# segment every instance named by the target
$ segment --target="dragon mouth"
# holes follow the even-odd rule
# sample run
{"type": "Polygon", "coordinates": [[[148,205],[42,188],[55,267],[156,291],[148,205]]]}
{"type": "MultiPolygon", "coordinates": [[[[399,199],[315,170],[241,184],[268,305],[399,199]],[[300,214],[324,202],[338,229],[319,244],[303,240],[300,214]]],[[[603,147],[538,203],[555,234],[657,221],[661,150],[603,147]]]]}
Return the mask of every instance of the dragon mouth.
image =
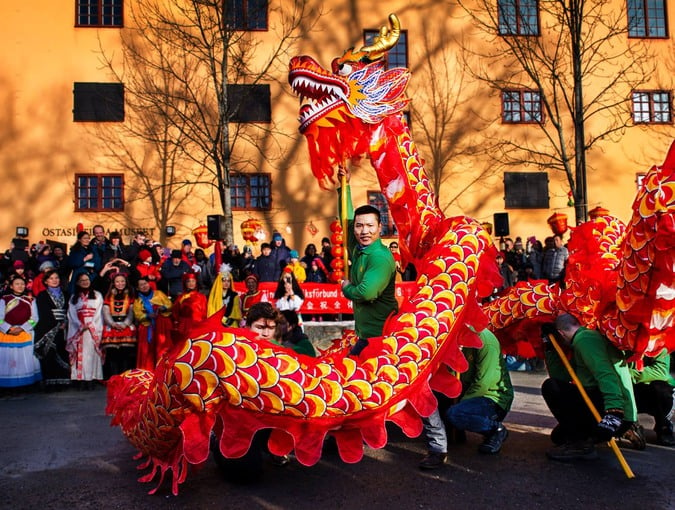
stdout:
{"type": "Polygon", "coordinates": [[[330,112],[344,105],[349,93],[349,85],[326,71],[310,57],[294,57],[290,62],[289,83],[295,94],[299,96],[301,104],[299,114],[300,131],[304,132],[308,126],[330,112]]]}

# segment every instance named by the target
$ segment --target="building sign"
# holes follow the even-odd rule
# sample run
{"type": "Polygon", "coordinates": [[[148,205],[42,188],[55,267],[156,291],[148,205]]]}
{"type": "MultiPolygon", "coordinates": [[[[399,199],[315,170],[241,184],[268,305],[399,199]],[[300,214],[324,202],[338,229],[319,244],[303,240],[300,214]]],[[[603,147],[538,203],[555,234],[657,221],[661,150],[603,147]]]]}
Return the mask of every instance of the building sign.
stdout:
{"type": "MultiPolygon", "coordinates": [[[[122,237],[127,236],[132,237],[138,233],[145,233],[148,237],[152,237],[157,229],[156,227],[108,227],[104,226],[107,237],[112,232],[117,231],[122,237]]],[[[67,227],[47,226],[40,231],[43,238],[66,237],[76,237],[78,232],[78,227],[67,227]]],[[[93,227],[92,226],[81,229],[92,234],[93,227]]]]}

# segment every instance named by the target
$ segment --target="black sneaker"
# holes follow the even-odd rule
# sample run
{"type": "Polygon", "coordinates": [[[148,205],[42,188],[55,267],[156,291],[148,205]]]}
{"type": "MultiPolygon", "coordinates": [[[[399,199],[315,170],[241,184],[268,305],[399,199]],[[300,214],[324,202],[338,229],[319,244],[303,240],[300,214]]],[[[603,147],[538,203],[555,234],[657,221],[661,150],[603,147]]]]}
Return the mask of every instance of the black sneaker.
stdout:
{"type": "Polygon", "coordinates": [[[580,440],[566,443],[562,445],[549,449],[546,453],[546,456],[550,459],[555,461],[568,462],[579,460],[592,460],[597,459],[598,456],[592,441],[588,440],[580,440]]]}
{"type": "Polygon", "coordinates": [[[445,463],[447,459],[447,455],[446,453],[430,451],[419,463],[419,468],[425,470],[431,470],[436,469],[442,467],[445,463]]]}
{"type": "Polygon", "coordinates": [[[280,456],[272,454],[270,454],[272,463],[277,466],[281,466],[282,467],[288,465],[290,462],[289,456],[287,455],[280,456]]]}
{"type": "Polygon", "coordinates": [[[675,446],[675,438],[673,434],[673,427],[672,423],[668,422],[661,430],[657,430],[657,438],[656,440],[657,444],[665,446],[675,446]]]}
{"type": "Polygon", "coordinates": [[[496,430],[489,435],[485,437],[484,441],[479,445],[478,450],[480,453],[489,454],[495,454],[500,451],[503,443],[508,436],[508,430],[501,423],[496,430]]]}

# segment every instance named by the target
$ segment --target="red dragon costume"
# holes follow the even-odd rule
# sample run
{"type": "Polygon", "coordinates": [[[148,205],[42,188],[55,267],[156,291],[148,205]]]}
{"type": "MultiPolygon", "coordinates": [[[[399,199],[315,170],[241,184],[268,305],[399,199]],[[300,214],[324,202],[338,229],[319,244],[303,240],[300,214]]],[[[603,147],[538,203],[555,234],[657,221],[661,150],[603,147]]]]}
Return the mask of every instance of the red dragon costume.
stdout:
{"type": "Polygon", "coordinates": [[[296,94],[310,102],[300,108],[300,130],[307,138],[313,172],[322,188],[330,187],[339,165],[366,157],[373,166],[399,232],[403,264],[412,259],[418,271],[417,292],[384,327],[383,337],[374,339],[358,360],[345,356],[353,337],[347,336],[319,358],[305,358],[275,344],[254,342],[246,329],[223,329],[217,316],[203,324],[183,345],[161,358],[154,373],[135,369],[113,379],[109,385],[107,410],[152,470],[140,480],[147,481],[171,471],[173,493],[187,476],[189,464],[202,464],[209,456],[209,437],[215,432],[221,452],[228,458],[245,455],[257,430],[272,429],[267,447],[275,456],[293,452],[300,463],[311,466],[320,459],[323,441],[328,432],[335,437],[342,460],[355,463],[363,457],[363,444],[379,449],[387,443],[386,421],[394,421],[411,438],[422,433],[421,416],[428,416],[437,404],[431,388],[456,396],[460,393],[459,381],[440,365],[462,372],[468,367],[459,347],[480,345],[478,337],[467,326],[479,331],[489,324],[495,329],[515,326],[515,318],[549,318],[559,309],[583,305],[583,319],[621,334],[610,339],[637,354],[657,352],[664,344],[674,347],[667,333],[672,327],[672,302],[673,170],[649,173],[646,190],[664,190],[658,198],[649,191],[642,194],[648,227],[639,219],[624,232],[613,219],[604,219],[596,226],[581,228],[587,237],[599,238],[593,247],[604,252],[590,254],[591,247],[580,247],[579,270],[588,270],[586,255],[600,257],[608,271],[622,275],[617,299],[612,301],[609,274],[588,288],[571,286],[563,294],[555,287],[523,288],[482,310],[478,304],[499,282],[494,261],[497,249],[480,224],[466,217],[446,218],[439,208],[402,113],[409,101],[404,94],[409,78],[408,69],[386,69],[383,58],[401,34],[398,18],[390,15],[391,28],[383,28],[371,46],[349,50],[326,70],[308,56],[295,57],[290,61],[289,83],[296,94]],[[644,253],[646,240],[656,238],[669,249],[655,254],[669,279],[671,297],[660,290],[660,283],[635,282],[653,273],[644,253]],[[651,292],[650,311],[643,310],[637,295],[641,291],[651,292]],[[629,249],[612,247],[622,239],[629,239],[628,231],[634,231],[629,249]],[[662,185],[664,174],[669,174],[670,184],[662,185]],[[603,221],[617,232],[607,233],[603,221]]]}

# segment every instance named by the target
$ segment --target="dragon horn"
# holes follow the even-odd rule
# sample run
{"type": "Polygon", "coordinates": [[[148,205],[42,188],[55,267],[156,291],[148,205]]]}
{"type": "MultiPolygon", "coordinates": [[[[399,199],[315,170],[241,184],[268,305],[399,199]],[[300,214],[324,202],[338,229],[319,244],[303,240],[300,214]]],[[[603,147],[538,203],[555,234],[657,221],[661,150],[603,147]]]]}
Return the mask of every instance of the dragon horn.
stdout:
{"type": "Polygon", "coordinates": [[[391,29],[385,26],[380,27],[379,35],[375,37],[372,45],[362,47],[359,52],[367,53],[370,60],[376,60],[380,58],[396,44],[400,36],[400,22],[397,16],[393,13],[388,16],[391,29]]]}

